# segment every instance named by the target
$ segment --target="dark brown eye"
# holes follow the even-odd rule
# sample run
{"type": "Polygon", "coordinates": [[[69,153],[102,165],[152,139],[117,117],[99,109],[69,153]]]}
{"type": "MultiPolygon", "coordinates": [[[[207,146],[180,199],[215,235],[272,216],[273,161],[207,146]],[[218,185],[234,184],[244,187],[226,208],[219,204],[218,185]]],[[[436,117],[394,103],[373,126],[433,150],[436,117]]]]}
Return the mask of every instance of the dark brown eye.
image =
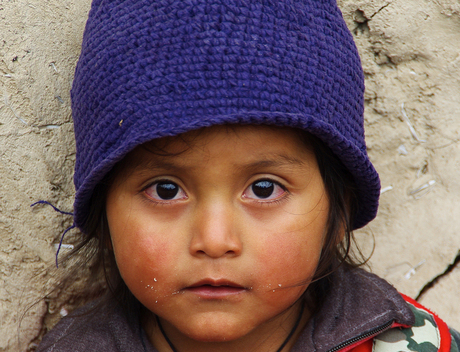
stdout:
{"type": "Polygon", "coordinates": [[[275,181],[268,179],[261,179],[254,182],[246,188],[243,194],[243,197],[246,198],[258,200],[266,200],[268,201],[277,199],[281,197],[286,193],[286,189],[282,185],[275,181]]]}
{"type": "Polygon", "coordinates": [[[186,199],[187,196],[181,187],[174,182],[167,180],[163,180],[156,182],[147,188],[143,191],[150,197],[155,200],[160,201],[176,200],[181,199],[186,199]]]}
{"type": "Polygon", "coordinates": [[[179,186],[174,183],[170,182],[158,182],[156,186],[157,193],[159,198],[166,200],[170,200],[175,198],[179,191],[179,186]]]}
{"type": "Polygon", "coordinates": [[[272,182],[268,180],[260,180],[262,181],[257,181],[255,182],[251,185],[252,191],[257,198],[265,199],[269,197],[273,194],[275,188],[275,184],[272,182]]]}

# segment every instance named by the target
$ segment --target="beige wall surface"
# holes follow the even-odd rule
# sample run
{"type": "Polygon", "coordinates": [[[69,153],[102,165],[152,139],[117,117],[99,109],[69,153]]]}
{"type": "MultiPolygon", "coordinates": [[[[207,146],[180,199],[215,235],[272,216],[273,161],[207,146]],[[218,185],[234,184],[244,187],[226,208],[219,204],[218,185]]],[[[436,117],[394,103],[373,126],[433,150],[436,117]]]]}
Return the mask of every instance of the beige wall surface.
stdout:
{"type": "MultiPolygon", "coordinates": [[[[366,135],[370,156],[381,176],[382,184],[381,206],[376,220],[355,234],[368,254],[375,241],[375,250],[370,264],[371,270],[385,278],[402,291],[419,300],[439,314],[453,327],[460,329],[460,264],[455,266],[460,247],[460,84],[460,4],[456,0],[338,0],[358,45],[366,76],[366,135]]],[[[0,0],[0,327],[0,351],[25,351],[34,347],[45,330],[74,305],[57,292],[41,300],[54,276],[46,269],[53,264],[56,244],[65,228],[71,225],[72,219],[54,212],[50,207],[29,207],[34,202],[44,198],[65,211],[72,211],[73,193],[72,173],[75,156],[69,94],[73,72],[78,57],[83,29],[90,4],[90,0],[0,0]]]]}

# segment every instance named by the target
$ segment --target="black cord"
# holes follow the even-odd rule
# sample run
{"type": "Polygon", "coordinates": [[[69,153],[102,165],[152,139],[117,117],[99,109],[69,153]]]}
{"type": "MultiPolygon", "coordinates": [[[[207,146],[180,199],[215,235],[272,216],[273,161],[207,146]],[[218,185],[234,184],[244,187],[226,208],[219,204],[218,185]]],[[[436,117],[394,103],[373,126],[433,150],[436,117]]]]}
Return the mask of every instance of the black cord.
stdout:
{"type": "Polygon", "coordinates": [[[166,341],[172,350],[174,352],[178,352],[174,346],[165,333],[165,332],[162,326],[158,317],[157,315],[156,318],[156,319],[161,332],[166,341]]]}
{"type": "Polygon", "coordinates": [[[277,352],[281,352],[282,350],[289,341],[294,334],[298,327],[300,323],[301,319],[303,315],[304,307],[305,304],[303,300],[300,312],[296,322],[294,326],[291,330],[289,334],[283,343],[279,348],[277,351],[277,352]]]}

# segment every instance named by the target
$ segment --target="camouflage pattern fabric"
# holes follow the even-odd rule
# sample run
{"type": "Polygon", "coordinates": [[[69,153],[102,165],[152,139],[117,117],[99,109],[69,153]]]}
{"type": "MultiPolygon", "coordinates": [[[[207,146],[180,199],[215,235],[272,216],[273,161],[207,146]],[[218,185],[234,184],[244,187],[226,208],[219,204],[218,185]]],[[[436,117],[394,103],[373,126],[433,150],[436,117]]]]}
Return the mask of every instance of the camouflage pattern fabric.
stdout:
{"type": "MultiPolygon", "coordinates": [[[[438,352],[441,344],[441,338],[439,329],[433,316],[427,311],[418,308],[408,303],[415,316],[415,324],[409,328],[393,328],[375,337],[373,345],[373,352],[438,352]]],[[[452,339],[451,352],[460,352],[454,339],[452,339]]]]}
{"type": "Polygon", "coordinates": [[[459,333],[456,331],[451,329],[450,331],[451,333],[452,339],[451,348],[451,352],[459,352],[460,350],[460,333],[459,333]]]}

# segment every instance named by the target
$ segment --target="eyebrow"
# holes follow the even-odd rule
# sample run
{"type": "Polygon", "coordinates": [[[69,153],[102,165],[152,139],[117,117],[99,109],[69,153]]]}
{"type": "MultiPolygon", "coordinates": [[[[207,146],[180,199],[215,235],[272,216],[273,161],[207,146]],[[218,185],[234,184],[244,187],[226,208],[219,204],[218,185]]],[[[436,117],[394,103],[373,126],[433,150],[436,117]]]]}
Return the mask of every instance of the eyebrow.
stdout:
{"type": "MultiPolygon", "coordinates": [[[[151,159],[139,163],[133,168],[135,172],[141,173],[147,171],[156,171],[154,170],[163,171],[175,171],[192,168],[195,168],[195,166],[190,166],[180,165],[179,163],[166,160],[167,157],[158,157],[160,158],[151,159]]],[[[169,156],[168,158],[174,158],[169,156]]]]}
{"type": "Polygon", "coordinates": [[[306,164],[304,160],[296,158],[283,154],[270,154],[272,155],[262,157],[261,160],[257,160],[253,162],[250,162],[237,167],[239,169],[252,169],[273,167],[294,168],[302,167],[306,164]]]}
{"type": "MultiPolygon", "coordinates": [[[[269,155],[262,155],[258,160],[246,162],[236,166],[236,171],[250,170],[255,169],[275,167],[291,168],[295,169],[303,166],[307,163],[304,160],[283,154],[271,154],[269,155]]],[[[135,172],[139,172],[140,173],[148,171],[174,171],[193,170],[198,168],[199,166],[193,164],[189,165],[179,162],[174,162],[175,156],[169,156],[167,157],[159,157],[140,163],[134,167],[135,172]]]]}

